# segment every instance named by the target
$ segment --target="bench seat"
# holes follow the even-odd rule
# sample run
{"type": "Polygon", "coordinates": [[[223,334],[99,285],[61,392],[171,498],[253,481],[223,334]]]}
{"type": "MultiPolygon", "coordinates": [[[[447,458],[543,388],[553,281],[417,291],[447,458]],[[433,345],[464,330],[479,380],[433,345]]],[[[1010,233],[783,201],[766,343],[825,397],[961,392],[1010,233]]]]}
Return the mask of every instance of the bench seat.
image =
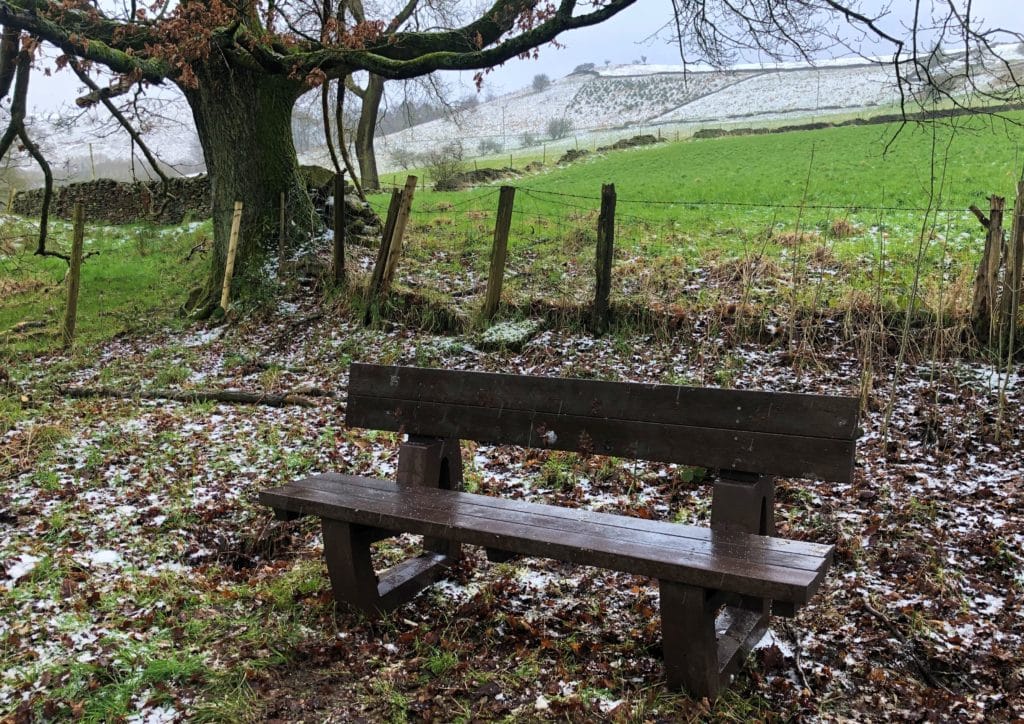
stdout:
{"type": "Polygon", "coordinates": [[[800,604],[806,603],[821,583],[830,564],[833,546],[664,522],[434,488],[398,485],[389,480],[327,473],[261,492],[260,502],[287,514],[310,515],[388,531],[420,534],[529,556],[550,558],[750,596],[800,604]]]}

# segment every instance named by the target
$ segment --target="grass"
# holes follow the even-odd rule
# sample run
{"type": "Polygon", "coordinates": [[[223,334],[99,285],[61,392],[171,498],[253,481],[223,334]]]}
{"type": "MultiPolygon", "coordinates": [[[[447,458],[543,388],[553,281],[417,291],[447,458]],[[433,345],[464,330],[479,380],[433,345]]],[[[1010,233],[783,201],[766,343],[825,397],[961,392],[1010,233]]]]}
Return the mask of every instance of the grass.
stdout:
{"type": "MultiPolygon", "coordinates": [[[[85,348],[121,333],[139,331],[170,323],[191,282],[205,271],[208,260],[197,255],[187,262],[186,257],[198,238],[212,233],[210,221],[195,227],[160,227],[144,224],[115,227],[86,225],[85,253],[92,254],[83,264],[76,333],[76,347],[85,348]]],[[[4,342],[0,355],[0,362],[59,348],[66,300],[65,276],[69,267],[61,258],[32,256],[37,225],[25,220],[4,224],[0,239],[19,239],[11,244],[11,253],[0,256],[0,273],[4,304],[0,306],[0,337],[4,342]],[[23,332],[11,332],[15,325],[28,322],[33,326],[23,332]]],[[[70,245],[71,226],[63,221],[53,221],[47,248],[66,253],[70,245]]]]}
{"type": "MultiPolygon", "coordinates": [[[[277,481],[329,465],[323,454],[347,433],[324,428],[320,436],[301,437],[274,421],[253,423],[251,439],[195,441],[183,423],[214,412],[210,404],[175,407],[144,433],[126,424],[139,412],[133,404],[48,410],[51,400],[23,402],[17,394],[0,394],[0,431],[12,430],[0,460],[0,479],[31,477],[31,485],[47,503],[39,563],[0,603],[0,619],[15,621],[30,602],[77,601],[81,611],[100,616],[114,654],[101,661],[76,661],[41,643],[38,661],[0,637],[0,656],[13,676],[57,682],[28,706],[39,719],[116,720],[138,709],[141,697],[159,706],[171,692],[188,691],[194,698],[183,705],[199,720],[237,721],[260,715],[251,683],[251,673],[289,665],[296,650],[332,620],[325,569],[320,559],[283,560],[279,567],[237,572],[217,555],[259,540],[250,501],[197,507],[195,492],[211,480],[233,480],[253,469],[277,481]],[[91,544],[114,547],[121,528],[132,529],[139,567],[127,566],[99,592],[83,582],[77,531],[99,529],[91,544]],[[159,492],[162,523],[137,522],[128,514],[109,530],[79,502],[106,487],[133,493],[141,511],[144,493],[159,492]],[[151,566],[187,558],[182,531],[227,531],[225,540],[207,541],[198,579],[151,566]],[[101,415],[105,431],[67,447],[76,423],[101,415]]],[[[615,288],[619,300],[637,300],[668,315],[683,315],[697,306],[725,318],[739,310],[795,304],[815,309],[874,300],[876,284],[889,310],[905,308],[923,214],[909,209],[925,206],[933,138],[925,129],[907,127],[884,158],[880,151],[894,127],[851,127],[821,131],[685,142],[611,154],[520,180],[505,295],[510,301],[544,299],[571,304],[587,302],[600,180],[614,180],[620,193],[615,288]],[[907,208],[882,212],[864,210],[875,205],[907,208]],[[695,200],[729,202],[723,205],[696,205],[695,200]]],[[[163,326],[179,330],[173,314],[191,280],[205,272],[208,259],[183,260],[207,225],[198,229],[98,228],[87,233],[87,250],[98,252],[85,263],[77,349],[34,370],[36,356],[58,350],[65,263],[32,256],[30,244],[0,258],[5,303],[0,307],[1,361],[17,380],[31,371],[45,380],[62,381],[80,366],[94,364],[98,342],[163,326]],[[44,327],[9,332],[23,321],[43,321],[44,327]]],[[[495,188],[455,193],[418,193],[405,272],[421,280],[454,280],[447,290],[470,288],[483,278],[497,197],[495,188]]],[[[994,192],[1010,194],[1019,162],[1016,141],[1005,129],[973,120],[951,147],[943,207],[959,209],[994,192]]],[[[981,226],[959,210],[939,230],[943,240],[927,238],[925,305],[962,303],[962,278],[973,273],[981,226]]],[[[148,380],[157,385],[188,385],[197,359],[191,347],[171,341],[142,356],[104,361],[100,381],[148,380]]],[[[583,475],[595,486],[622,489],[633,484],[617,461],[550,453],[532,480],[558,494],[570,493],[583,475]]],[[[423,640],[418,685],[470,684],[473,647],[487,643],[485,630],[479,637],[453,632],[454,646],[423,640]]],[[[571,673],[576,665],[569,640],[555,651],[517,653],[506,670],[490,673],[514,689],[532,686],[552,661],[571,673]]],[[[413,717],[414,696],[385,673],[366,688],[375,714],[396,722],[413,717]]],[[[663,377],[669,383],[733,385],[745,370],[743,357],[726,355],[707,377],[684,364],[663,377]]],[[[748,692],[730,690],[717,704],[713,715],[736,720],[767,716],[769,704],[748,692]]],[[[904,512],[908,529],[933,525],[942,508],[910,497],[904,512]]],[[[800,488],[781,496],[780,521],[793,524],[813,506],[800,488]]],[[[1013,570],[1019,559],[1009,538],[992,542],[991,566],[1013,570]]],[[[382,335],[374,353],[380,363],[403,360],[403,345],[382,335]]],[[[366,473],[380,464],[372,449],[354,449],[346,463],[366,473]]],[[[705,496],[677,515],[686,522],[706,521],[710,514],[705,496]]],[[[619,358],[635,354],[627,331],[617,327],[610,343],[619,358]]],[[[422,344],[414,353],[416,364],[433,364],[443,358],[440,348],[422,344]]],[[[652,688],[648,709],[671,710],[674,696],[652,688]]],[[[466,471],[469,490],[486,488],[487,473],[471,464],[466,471]]],[[[338,367],[362,352],[356,339],[336,348],[338,367]]],[[[258,377],[261,387],[278,385],[286,370],[273,364],[258,377]]],[[[705,470],[685,468],[677,474],[684,490],[703,479],[705,470]]],[[[954,576],[936,563],[927,573],[940,586],[955,586],[954,576]]],[[[227,369],[244,368],[253,355],[234,349],[224,361],[227,369]]],[[[587,705],[608,698],[607,689],[596,687],[579,693],[587,705]]],[[[69,229],[57,222],[51,247],[66,249],[69,229]]],[[[72,635],[86,624],[73,618],[57,622],[58,633],[72,635]]],[[[833,518],[815,515],[810,530],[835,527],[833,518]]],[[[722,324],[707,327],[708,349],[721,337],[722,324]]],[[[395,435],[368,433],[362,439],[393,444],[395,435]]],[[[409,552],[397,547],[377,555],[386,558],[409,552]]],[[[30,233],[32,224],[18,220],[16,228],[30,233]]],[[[579,376],[601,374],[581,367],[579,376]]]]}
{"type": "MultiPolygon", "coordinates": [[[[985,230],[967,210],[972,203],[986,209],[989,195],[1013,196],[1022,161],[1020,128],[1024,113],[1014,111],[1003,120],[981,116],[957,118],[932,126],[887,124],[686,141],[590,156],[572,165],[508,181],[517,187],[504,292],[505,301],[527,308],[537,298],[563,306],[586,305],[592,293],[592,264],[601,182],[614,182],[618,194],[613,299],[678,314],[739,302],[740,314],[774,308],[860,310],[868,305],[890,314],[909,309],[916,259],[920,250],[923,283],[914,308],[934,318],[954,320],[969,307],[970,286],[985,230]]],[[[401,272],[424,287],[459,295],[485,282],[497,204],[497,188],[485,187],[459,192],[418,191],[407,237],[407,260],[401,272]]],[[[373,199],[383,214],[387,199],[383,195],[373,199]]]]}

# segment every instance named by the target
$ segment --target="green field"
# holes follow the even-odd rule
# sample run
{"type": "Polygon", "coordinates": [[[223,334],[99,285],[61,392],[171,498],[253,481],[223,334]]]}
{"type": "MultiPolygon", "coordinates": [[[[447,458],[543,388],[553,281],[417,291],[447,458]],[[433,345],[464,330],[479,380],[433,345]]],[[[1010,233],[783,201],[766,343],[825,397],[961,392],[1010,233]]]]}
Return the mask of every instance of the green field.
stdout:
{"type": "MultiPolygon", "coordinates": [[[[910,309],[931,319],[962,320],[970,304],[970,288],[985,230],[966,209],[972,203],[984,208],[991,193],[1011,197],[1024,160],[1021,150],[1023,112],[1004,120],[978,116],[948,120],[936,125],[874,125],[676,142],[590,155],[568,166],[553,166],[506,181],[518,187],[504,292],[505,313],[516,317],[539,300],[559,307],[583,309],[592,297],[594,248],[601,185],[614,182],[618,194],[613,303],[627,307],[690,313],[737,306],[762,320],[808,313],[876,312],[887,318],[910,309]]],[[[85,343],[170,318],[206,267],[199,254],[186,261],[189,250],[210,233],[208,223],[174,230],[145,226],[89,228],[86,251],[98,252],[85,263],[78,336],[85,343]]],[[[482,300],[500,183],[459,192],[432,192],[428,176],[415,198],[398,285],[472,320],[482,300]]],[[[7,253],[0,258],[4,281],[0,331],[23,322],[45,322],[45,327],[6,337],[8,353],[56,342],[62,311],[64,262],[32,256],[34,225],[8,217],[0,233],[7,253]]],[[[66,223],[54,223],[49,247],[66,250],[71,236],[66,223]]],[[[366,268],[375,250],[352,246],[366,268]]],[[[387,193],[370,197],[381,214],[387,209],[387,193]]],[[[357,271],[354,284],[365,283],[357,271]]]]}
{"type": "MultiPolygon", "coordinates": [[[[597,216],[602,183],[615,183],[617,193],[616,262],[613,296],[621,302],[688,307],[741,299],[774,306],[783,301],[844,309],[870,303],[889,312],[907,308],[918,268],[922,292],[917,299],[927,311],[954,316],[966,310],[969,281],[981,250],[984,230],[967,208],[973,203],[986,210],[992,193],[1012,198],[1022,166],[1020,112],[1003,119],[979,116],[948,119],[935,125],[873,125],[679,142],[591,155],[568,166],[548,168],[504,182],[518,187],[511,239],[506,300],[518,306],[541,297],[582,304],[590,293],[597,216]]],[[[408,243],[410,263],[404,268],[406,283],[461,296],[485,277],[497,202],[496,184],[462,192],[437,193],[426,188],[417,193],[408,243]]],[[[384,214],[388,196],[374,196],[374,205],[384,214]]]]}

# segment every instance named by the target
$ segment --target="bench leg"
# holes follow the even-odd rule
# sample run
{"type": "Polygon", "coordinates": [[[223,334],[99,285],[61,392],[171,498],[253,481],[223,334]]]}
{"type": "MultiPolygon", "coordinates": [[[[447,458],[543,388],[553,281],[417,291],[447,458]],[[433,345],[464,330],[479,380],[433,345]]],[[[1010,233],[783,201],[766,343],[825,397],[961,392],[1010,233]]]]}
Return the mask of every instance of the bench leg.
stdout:
{"type": "Polygon", "coordinates": [[[693,696],[714,699],[753,648],[762,638],[767,628],[768,617],[765,611],[766,602],[754,598],[739,605],[722,605],[723,597],[716,592],[663,579],[660,584],[663,648],[667,683],[670,688],[684,689],[693,696]]]}
{"type": "MultiPolygon", "coordinates": [[[[731,530],[758,535],[771,536],[775,534],[774,508],[775,492],[775,477],[728,470],[722,470],[713,490],[711,528],[718,530],[731,530]]],[[[764,618],[763,625],[767,628],[769,615],[771,611],[771,601],[745,597],[740,605],[744,610],[762,614],[764,618]]]]}
{"type": "Polygon", "coordinates": [[[322,522],[325,556],[332,588],[336,601],[347,603],[371,618],[375,618],[407,602],[457,560],[439,553],[427,552],[410,558],[377,575],[372,568],[370,545],[381,538],[382,531],[375,528],[355,525],[323,518],[322,522]]]}
{"type": "Polygon", "coordinates": [[[693,696],[714,699],[720,687],[718,647],[715,626],[716,611],[710,595],[705,589],[675,582],[660,580],[660,585],[663,649],[665,670],[668,687],[674,689],[684,689],[693,696]]]}
{"type": "Polygon", "coordinates": [[[368,615],[374,616],[379,613],[378,581],[371,564],[370,544],[377,539],[374,529],[323,518],[322,523],[324,550],[333,592],[337,601],[344,601],[368,615]]]}

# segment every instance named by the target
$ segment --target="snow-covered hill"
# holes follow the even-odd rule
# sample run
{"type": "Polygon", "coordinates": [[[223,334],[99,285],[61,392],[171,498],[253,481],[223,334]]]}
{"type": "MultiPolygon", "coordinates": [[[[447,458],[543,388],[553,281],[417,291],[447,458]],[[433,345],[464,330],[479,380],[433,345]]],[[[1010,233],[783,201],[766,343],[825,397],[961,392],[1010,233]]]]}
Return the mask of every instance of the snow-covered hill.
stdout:
{"type": "MultiPolygon", "coordinates": [[[[812,119],[894,106],[901,100],[891,59],[846,58],[811,64],[783,63],[769,66],[739,65],[724,71],[703,67],[628,65],[590,68],[556,80],[541,92],[525,89],[481,103],[454,120],[440,119],[378,138],[378,159],[384,168],[396,168],[399,161],[459,139],[467,156],[487,155],[545,144],[553,151],[572,145],[593,146],[623,136],[623,131],[686,135],[701,127],[733,123],[754,124],[783,120],[812,119]],[[548,128],[553,119],[572,130],[561,139],[549,138],[548,128]]],[[[933,72],[955,79],[946,89],[956,94],[955,76],[962,73],[963,61],[953,57],[933,72]]],[[[1019,63],[1024,59],[1019,47],[998,47],[1000,58],[1019,63]]],[[[996,71],[978,74],[983,82],[993,84],[1004,82],[996,71]]]]}
{"type": "MultiPolygon", "coordinates": [[[[900,99],[891,60],[851,58],[822,61],[816,64],[784,63],[768,66],[745,64],[722,71],[700,66],[628,65],[580,68],[539,91],[528,88],[481,102],[454,120],[440,119],[378,138],[378,162],[383,171],[395,170],[418,155],[459,140],[467,157],[505,153],[545,145],[551,157],[570,146],[594,147],[640,132],[683,137],[702,127],[736,124],[753,125],[783,120],[812,120],[894,106],[900,99]],[[550,138],[552,120],[562,126],[561,138],[550,138]]],[[[72,123],[55,116],[34,118],[32,132],[54,164],[56,177],[67,180],[103,176],[125,178],[131,173],[132,144],[127,134],[116,126],[98,134],[85,114],[72,123]]],[[[162,97],[154,91],[158,111],[150,114],[145,140],[161,159],[185,175],[201,170],[201,153],[189,110],[180,97],[162,97]]],[[[931,71],[946,80],[945,92],[962,93],[963,60],[953,54],[931,71]]],[[[976,58],[971,66],[977,80],[993,85],[1006,84],[1005,64],[976,58]]],[[[1015,63],[1016,78],[1024,77],[1024,54],[1019,46],[998,46],[999,58],[1015,63]]],[[[329,165],[325,149],[302,154],[302,161],[329,165]]],[[[137,174],[146,179],[145,164],[135,148],[137,174]]],[[[35,172],[27,157],[22,165],[35,172]]]]}

